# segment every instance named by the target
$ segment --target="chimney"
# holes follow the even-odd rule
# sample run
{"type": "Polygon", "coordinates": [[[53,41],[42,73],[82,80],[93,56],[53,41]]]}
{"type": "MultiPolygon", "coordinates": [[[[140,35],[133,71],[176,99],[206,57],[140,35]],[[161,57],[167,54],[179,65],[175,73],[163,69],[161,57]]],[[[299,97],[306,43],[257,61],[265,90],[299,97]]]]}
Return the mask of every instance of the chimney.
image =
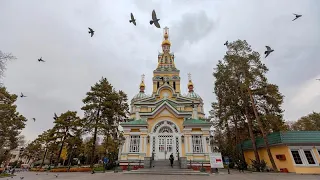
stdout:
{"type": "Polygon", "coordinates": [[[140,118],[139,111],[140,113],[140,107],[138,106],[136,106],[135,111],[136,109],[135,114],[135,120],[139,120],[140,118]]]}
{"type": "Polygon", "coordinates": [[[197,105],[194,105],[192,115],[192,119],[198,119],[198,116],[197,105]]]}

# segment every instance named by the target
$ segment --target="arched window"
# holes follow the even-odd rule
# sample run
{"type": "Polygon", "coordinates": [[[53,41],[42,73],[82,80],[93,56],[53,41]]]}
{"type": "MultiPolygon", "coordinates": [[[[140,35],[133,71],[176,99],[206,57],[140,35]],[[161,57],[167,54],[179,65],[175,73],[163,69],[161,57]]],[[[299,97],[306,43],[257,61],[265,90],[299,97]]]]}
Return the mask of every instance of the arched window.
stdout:
{"type": "Polygon", "coordinates": [[[174,90],[176,90],[176,86],[175,82],[173,82],[173,86],[174,90]]]}
{"type": "Polygon", "coordinates": [[[159,88],[160,84],[159,85],[159,80],[157,83],[157,88],[159,88]]]}
{"type": "Polygon", "coordinates": [[[161,127],[159,130],[159,133],[173,133],[172,129],[167,126],[163,126],[165,127],[161,127]]]}

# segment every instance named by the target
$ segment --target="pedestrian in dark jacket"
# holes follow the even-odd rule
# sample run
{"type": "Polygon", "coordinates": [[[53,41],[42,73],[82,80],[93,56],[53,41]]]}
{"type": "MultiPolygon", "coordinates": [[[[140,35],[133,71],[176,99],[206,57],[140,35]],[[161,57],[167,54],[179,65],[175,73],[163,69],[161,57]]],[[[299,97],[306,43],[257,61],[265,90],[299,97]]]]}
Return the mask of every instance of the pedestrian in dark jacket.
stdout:
{"type": "Polygon", "coordinates": [[[174,159],[173,152],[170,156],[169,160],[170,160],[171,167],[173,167],[173,163],[174,159]]]}

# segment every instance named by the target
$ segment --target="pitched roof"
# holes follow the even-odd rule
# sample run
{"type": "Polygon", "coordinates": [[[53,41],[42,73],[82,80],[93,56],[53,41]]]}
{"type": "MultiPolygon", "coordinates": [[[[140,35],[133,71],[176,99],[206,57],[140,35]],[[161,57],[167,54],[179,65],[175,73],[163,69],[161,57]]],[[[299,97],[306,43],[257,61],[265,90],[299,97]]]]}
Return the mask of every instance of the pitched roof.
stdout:
{"type": "MultiPolygon", "coordinates": [[[[289,145],[315,145],[319,144],[320,146],[320,131],[288,131],[284,132],[275,132],[268,135],[267,137],[270,146],[278,145],[282,144],[289,145]]],[[[252,144],[251,140],[246,140],[239,144],[238,143],[238,148],[242,147],[243,150],[252,149],[252,144]]],[[[264,141],[262,137],[257,137],[256,140],[256,144],[257,148],[261,148],[265,147],[264,141]]]]}
{"type": "Polygon", "coordinates": [[[188,126],[199,125],[206,125],[210,126],[211,124],[211,123],[204,120],[198,119],[193,119],[189,118],[191,119],[185,119],[185,121],[183,123],[184,126],[188,126]]]}
{"type": "Polygon", "coordinates": [[[121,123],[120,125],[123,126],[143,126],[148,125],[146,121],[147,120],[138,119],[140,120],[132,120],[128,122],[121,123]]]}

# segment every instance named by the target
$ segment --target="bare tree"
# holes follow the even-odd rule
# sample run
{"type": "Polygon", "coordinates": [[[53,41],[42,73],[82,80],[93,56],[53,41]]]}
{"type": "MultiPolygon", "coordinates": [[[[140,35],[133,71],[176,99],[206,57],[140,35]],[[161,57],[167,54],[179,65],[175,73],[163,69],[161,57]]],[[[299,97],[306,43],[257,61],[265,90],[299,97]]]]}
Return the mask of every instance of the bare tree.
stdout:
{"type": "MultiPolygon", "coordinates": [[[[10,53],[4,53],[0,50],[0,81],[2,77],[3,77],[4,73],[4,72],[6,69],[6,65],[7,61],[16,59],[17,58],[10,53]]],[[[0,83],[0,85],[2,85],[1,80],[0,83]]]]}

